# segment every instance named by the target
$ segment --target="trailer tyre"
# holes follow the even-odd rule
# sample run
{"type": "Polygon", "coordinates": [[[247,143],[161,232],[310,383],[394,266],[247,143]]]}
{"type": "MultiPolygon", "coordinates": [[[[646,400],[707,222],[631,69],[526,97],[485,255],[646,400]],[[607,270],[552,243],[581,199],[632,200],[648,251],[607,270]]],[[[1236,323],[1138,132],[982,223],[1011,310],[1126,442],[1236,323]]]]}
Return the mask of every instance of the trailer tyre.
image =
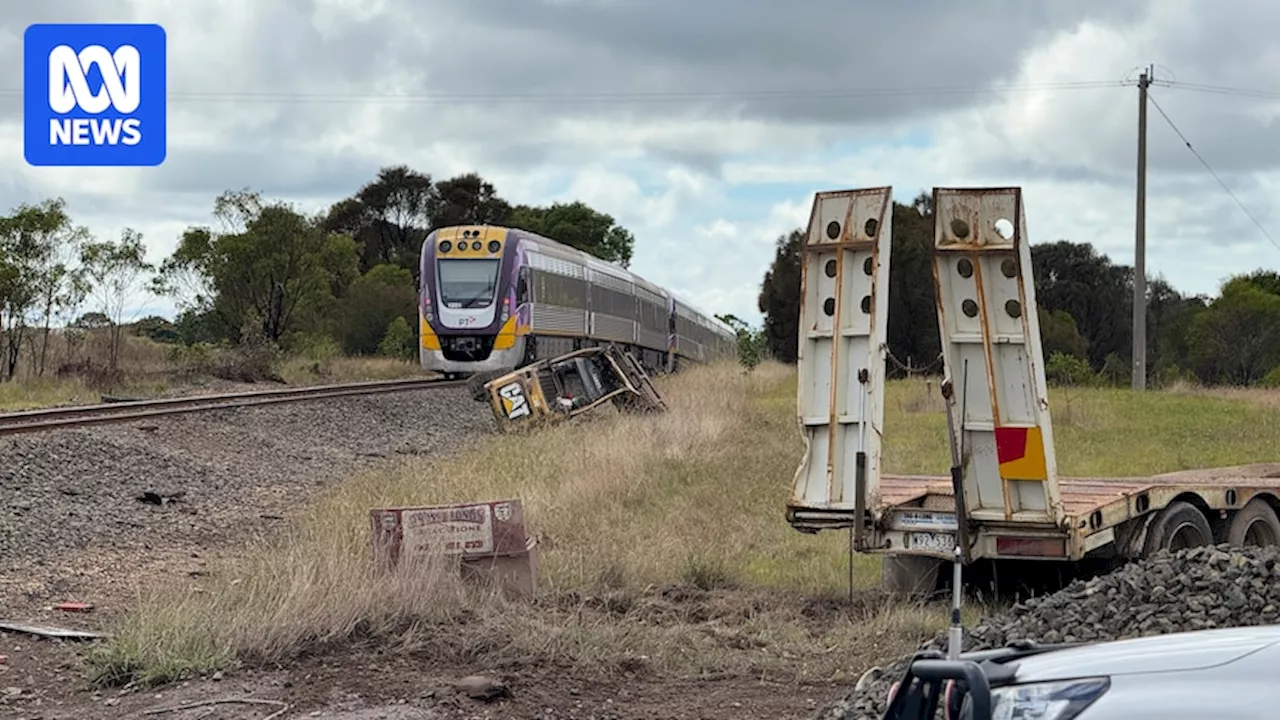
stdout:
{"type": "Polygon", "coordinates": [[[1161,511],[1149,529],[1144,547],[1144,554],[1149,555],[1161,550],[1167,550],[1174,552],[1187,548],[1211,545],[1214,538],[1211,526],[1202,512],[1192,504],[1182,501],[1175,501],[1161,511]]]}
{"type": "Polygon", "coordinates": [[[1263,546],[1274,546],[1280,544],[1280,519],[1264,498],[1256,497],[1244,506],[1231,520],[1227,535],[1228,544],[1238,547],[1263,546]]]}

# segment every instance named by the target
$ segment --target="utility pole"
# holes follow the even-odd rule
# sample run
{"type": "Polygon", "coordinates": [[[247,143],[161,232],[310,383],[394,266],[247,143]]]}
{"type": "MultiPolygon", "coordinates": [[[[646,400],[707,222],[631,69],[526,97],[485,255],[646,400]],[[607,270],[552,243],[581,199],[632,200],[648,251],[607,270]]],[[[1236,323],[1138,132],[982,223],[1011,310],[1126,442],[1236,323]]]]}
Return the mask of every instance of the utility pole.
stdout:
{"type": "Polygon", "coordinates": [[[1146,361],[1146,287],[1145,264],[1146,225],[1147,123],[1148,90],[1154,71],[1153,65],[1140,75],[1138,86],[1139,91],[1136,202],[1135,247],[1132,330],[1132,390],[1145,391],[1146,361]]]}

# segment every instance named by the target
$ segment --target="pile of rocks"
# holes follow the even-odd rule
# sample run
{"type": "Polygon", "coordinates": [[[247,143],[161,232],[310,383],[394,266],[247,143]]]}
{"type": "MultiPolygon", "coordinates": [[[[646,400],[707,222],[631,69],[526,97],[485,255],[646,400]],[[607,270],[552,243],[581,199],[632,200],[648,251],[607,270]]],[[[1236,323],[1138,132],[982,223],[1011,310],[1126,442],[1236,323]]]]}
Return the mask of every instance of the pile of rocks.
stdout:
{"type": "MultiPolygon", "coordinates": [[[[1163,552],[1100,577],[1075,582],[1059,592],[1027,600],[996,617],[986,618],[964,634],[964,651],[998,648],[1014,641],[1028,639],[1043,643],[1103,641],[1210,628],[1271,624],[1280,621],[1280,548],[1239,548],[1220,546],[1195,548],[1172,554],[1163,552]]],[[[904,660],[885,666],[877,678],[817,714],[812,720],[880,720],[889,688],[905,668],[904,660]]],[[[945,634],[921,645],[922,649],[946,649],[945,634]]]]}

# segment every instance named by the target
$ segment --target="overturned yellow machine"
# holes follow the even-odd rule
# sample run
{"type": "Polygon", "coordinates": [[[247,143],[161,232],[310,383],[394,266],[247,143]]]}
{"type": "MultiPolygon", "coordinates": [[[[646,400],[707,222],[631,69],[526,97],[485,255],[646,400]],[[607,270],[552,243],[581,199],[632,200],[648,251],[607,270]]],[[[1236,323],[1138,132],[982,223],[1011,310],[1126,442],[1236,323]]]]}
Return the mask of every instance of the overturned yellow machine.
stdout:
{"type": "Polygon", "coordinates": [[[648,374],[631,355],[613,345],[583,349],[557,357],[536,362],[489,381],[483,385],[499,428],[507,431],[567,420],[610,403],[623,412],[662,412],[666,406],[648,374]]]}

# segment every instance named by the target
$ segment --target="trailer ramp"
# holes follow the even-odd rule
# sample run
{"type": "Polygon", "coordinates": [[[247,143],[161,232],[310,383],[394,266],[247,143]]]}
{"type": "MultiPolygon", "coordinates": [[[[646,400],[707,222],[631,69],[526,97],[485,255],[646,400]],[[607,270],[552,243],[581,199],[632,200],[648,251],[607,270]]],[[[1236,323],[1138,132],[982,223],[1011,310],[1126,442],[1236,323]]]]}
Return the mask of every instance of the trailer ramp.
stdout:
{"type": "Polygon", "coordinates": [[[887,294],[892,227],[892,187],[817,192],[802,249],[801,310],[798,356],[798,413],[806,451],[794,479],[786,517],[794,528],[806,532],[853,526],[855,547],[862,550],[869,508],[875,505],[880,472],[884,409],[884,382],[888,305],[887,294]]]}
{"type": "Polygon", "coordinates": [[[1009,522],[1061,526],[1064,518],[1056,464],[1034,284],[1031,278],[1031,255],[1020,188],[934,188],[935,227],[932,265],[945,370],[944,388],[949,385],[950,441],[954,456],[960,459],[965,517],[971,521],[1009,522]]]}

